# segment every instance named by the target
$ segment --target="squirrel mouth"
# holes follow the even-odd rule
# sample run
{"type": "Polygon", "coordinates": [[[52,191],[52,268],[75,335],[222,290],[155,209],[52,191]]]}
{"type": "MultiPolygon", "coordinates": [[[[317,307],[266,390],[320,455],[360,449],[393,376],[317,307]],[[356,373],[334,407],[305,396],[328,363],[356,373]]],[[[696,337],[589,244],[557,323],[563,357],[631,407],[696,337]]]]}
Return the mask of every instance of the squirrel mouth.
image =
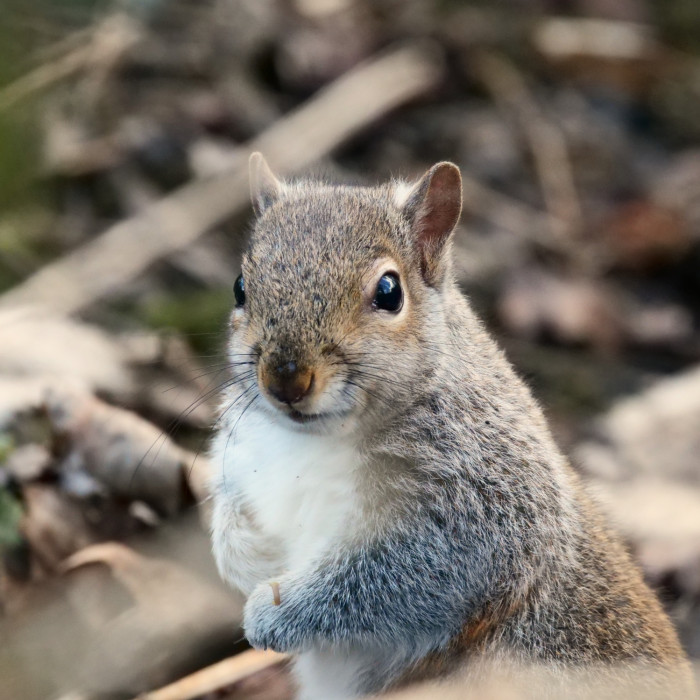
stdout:
{"type": "Polygon", "coordinates": [[[320,421],[324,419],[343,417],[343,414],[333,413],[334,412],[312,413],[303,413],[292,407],[289,405],[285,411],[285,415],[295,422],[301,424],[306,424],[320,421]]]}
{"type": "Polygon", "coordinates": [[[297,423],[307,423],[316,421],[323,417],[326,414],[311,414],[303,413],[289,406],[285,412],[287,416],[297,423]]]}

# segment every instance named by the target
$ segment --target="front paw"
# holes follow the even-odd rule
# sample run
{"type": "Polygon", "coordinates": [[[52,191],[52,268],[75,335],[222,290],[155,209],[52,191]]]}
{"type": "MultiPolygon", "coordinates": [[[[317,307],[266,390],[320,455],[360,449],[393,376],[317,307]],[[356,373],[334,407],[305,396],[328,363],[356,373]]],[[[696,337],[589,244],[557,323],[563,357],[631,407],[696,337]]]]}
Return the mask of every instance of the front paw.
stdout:
{"type": "Polygon", "coordinates": [[[256,586],[246,603],[243,615],[243,626],[245,635],[251,646],[260,649],[269,649],[280,652],[290,651],[284,641],[281,626],[282,622],[280,605],[275,602],[275,589],[268,582],[256,586]]]}

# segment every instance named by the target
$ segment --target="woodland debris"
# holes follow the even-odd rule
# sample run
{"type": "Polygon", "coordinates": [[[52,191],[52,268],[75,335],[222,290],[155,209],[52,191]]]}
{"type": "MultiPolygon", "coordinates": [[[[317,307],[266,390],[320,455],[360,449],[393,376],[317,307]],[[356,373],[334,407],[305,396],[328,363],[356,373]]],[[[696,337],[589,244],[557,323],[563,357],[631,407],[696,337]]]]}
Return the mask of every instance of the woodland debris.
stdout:
{"type": "Polygon", "coordinates": [[[491,53],[483,52],[478,55],[475,66],[481,80],[497,101],[504,109],[511,110],[528,141],[534,160],[544,199],[550,218],[550,228],[555,239],[568,240],[580,233],[582,225],[582,212],[574,180],[570,156],[564,134],[542,111],[529,90],[525,80],[517,68],[503,57],[491,53]]]}
{"type": "Polygon", "coordinates": [[[59,54],[26,75],[0,90],[0,111],[4,111],[25,99],[59,81],[63,80],[88,67],[93,69],[97,66],[113,63],[119,55],[126,51],[140,39],[139,27],[129,15],[118,13],[108,17],[90,32],[81,32],[74,47],[70,41],[70,52],[61,55],[66,42],[62,40],[52,53],[59,54]]]}
{"type": "Polygon", "coordinates": [[[51,314],[39,308],[16,308],[0,309],[0,374],[13,378],[26,377],[30,379],[45,378],[63,379],[68,377],[93,389],[115,394],[123,393],[132,387],[133,379],[128,370],[123,353],[116,342],[102,329],[51,314]]]}
{"type": "Polygon", "coordinates": [[[619,401],[610,411],[595,423],[593,436],[581,444],[576,452],[576,459],[588,475],[616,483],[625,483],[643,477],[664,479],[669,482],[700,488],[700,366],[674,376],[661,380],[642,393],[619,401]]]}
{"type": "Polygon", "coordinates": [[[13,450],[4,462],[4,466],[7,471],[17,482],[22,483],[38,480],[48,471],[53,462],[53,458],[47,449],[42,445],[30,443],[21,446],[13,450]]]}
{"type": "Polygon", "coordinates": [[[561,60],[584,57],[614,60],[647,60],[656,55],[660,48],[652,27],[640,23],[598,18],[573,18],[555,17],[542,20],[534,31],[533,41],[536,47],[541,53],[554,60],[561,60]]]}
{"type": "Polygon", "coordinates": [[[673,75],[676,67],[681,61],[661,43],[653,26],[643,22],[601,17],[555,17],[543,19],[536,27],[532,39],[537,52],[554,68],[584,85],[598,84],[631,95],[642,95],[657,81],[673,75]]]}
{"type": "Polygon", "coordinates": [[[661,268],[679,260],[687,253],[692,242],[690,229],[687,223],[677,210],[666,208],[652,202],[642,200],[627,203],[617,208],[609,219],[601,224],[601,234],[611,255],[613,264],[623,269],[638,271],[653,270],[661,268]]]}
{"type": "MultiPolygon", "coordinates": [[[[217,375],[203,374],[185,342],[173,335],[146,332],[114,335],[96,326],[60,316],[38,307],[0,309],[0,426],[6,425],[16,414],[39,408],[48,389],[69,383],[110,397],[124,405],[150,409],[154,413],[186,425],[207,426],[213,421],[213,388],[217,375]]],[[[226,371],[223,366],[218,378],[226,371]]]]}
{"type": "MultiPolygon", "coordinates": [[[[221,221],[248,205],[248,165],[239,165],[227,173],[187,184],[132,218],[118,223],[93,240],[40,270],[27,280],[0,297],[2,307],[40,304],[66,314],[75,313],[100,298],[121,288],[155,261],[190,244],[221,221]]],[[[409,45],[395,50],[357,67],[320,92],[306,104],[286,116],[248,144],[247,151],[263,151],[271,167],[282,174],[297,171],[312,163],[352,135],[399,105],[422,94],[438,83],[440,76],[439,52],[432,46],[409,45]]]]}
{"type": "Polygon", "coordinates": [[[44,169],[46,173],[71,177],[78,177],[116,167],[123,157],[120,146],[112,137],[92,138],[86,134],[86,129],[75,120],[70,120],[55,109],[48,109],[44,116],[45,124],[44,130],[45,136],[43,148],[44,169]]]}
{"type": "Polygon", "coordinates": [[[673,615],[681,637],[688,648],[700,652],[698,593],[700,578],[700,365],[675,376],[658,381],[644,392],[619,401],[608,413],[595,422],[592,435],[577,447],[573,456],[617,526],[631,544],[652,583],[666,586],[667,597],[676,596],[673,615]]]}
{"type": "Polygon", "coordinates": [[[91,526],[78,502],[49,485],[41,484],[29,484],[23,488],[23,497],[25,512],[20,525],[20,531],[30,547],[33,560],[39,569],[38,574],[48,574],[57,572],[60,563],[68,556],[94,542],[94,537],[91,526]]]}
{"type": "Polygon", "coordinates": [[[23,699],[54,697],[72,690],[84,692],[91,696],[127,697],[164,684],[233,653],[240,638],[241,605],[236,597],[185,568],[186,552],[181,552],[183,564],[146,557],[119,543],[109,542],[81,549],[63,563],[61,576],[33,592],[35,602],[26,604],[23,612],[0,622],[6,643],[0,650],[0,663],[11,659],[20,685],[23,674],[31,674],[25,681],[23,699]]]}
{"type": "Polygon", "coordinates": [[[498,305],[498,310],[501,321],[513,334],[530,339],[549,338],[563,345],[590,345],[600,350],[611,350],[617,347],[622,340],[623,324],[617,313],[613,300],[601,284],[594,284],[586,278],[570,278],[553,275],[539,269],[522,269],[509,276],[504,285],[498,305]]]}
{"type": "MultiPolygon", "coordinates": [[[[127,608],[99,627],[100,631],[94,651],[88,656],[88,669],[92,663],[88,687],[123,691],[140,686],[151,687],[176,677],[186,669],[191,669],[217,650],[231,649],[239,638],[240,609],[231,595],[202,581],[194,574],[170,562],[145,558],[118,542],[95,545],[75,554],[64,563],[63,570],[66,575],[88,575],[103,566],[107,567],[115,582],[124,588],[133,601],[127,608]],[[153,649],[163,650],[161,654],[148,654],[153,649]]],[[[83,595],[75,599],[76,613],[87,613],[83,595]]],[[[94,618],[99,619],[101,613],[99,609],[93,611],[94,618]]]]}
{"type": "Polygon", "coordinates": [[[683,152],[674,158],[666,167],[657,173],[651,185],[651,198],[659,206],[666,210],[672,211],[678,217],[687,222],[688,231],[696,241],[700,240],[700,189],[697,184],[700,180],[700,149],[695,148],[683,152]]]}
{"type": "Polygon", "coordinates": [[[47,386],[47,378],[33,377],[17,377],[0,375],[0,428],[5,429],[22,414],[37,410],[42,404],[47,386]]]}
{"type": "Polygon", "coordinates": [[[193,455],[174,444],[162,430],[131,412],[105,403],[88,393],[66,387],[51,389],[46,398],[46,408],[49,422],[60,447],[61,464],[58,469],[65,473],[85,471],[104,485],[111,494],[132,500],[142,500],[152,505],[163,513],[172,515],[180,509],[185,501],[185,470],[192,465],[193,455]]]}
{"type": "Polygon", "coordinates": [[[193,700],[208,693],[212,693],[239,682],[272,667],[278,667],[288,659],[286,655],[268,651],[249,650],[200,670],[165,687],[140,695],[137,700],[193,700]]]}

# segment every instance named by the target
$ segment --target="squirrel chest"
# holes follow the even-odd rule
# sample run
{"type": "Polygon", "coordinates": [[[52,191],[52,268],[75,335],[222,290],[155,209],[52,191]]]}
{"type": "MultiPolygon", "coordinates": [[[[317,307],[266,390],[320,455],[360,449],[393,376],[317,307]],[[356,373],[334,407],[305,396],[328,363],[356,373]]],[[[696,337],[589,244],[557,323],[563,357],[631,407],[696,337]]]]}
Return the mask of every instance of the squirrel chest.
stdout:
{"type": "Polygon", "coordinates": [[[303,433],[276,423],[263,413],[250,413],[241,420],[224,460],[225,479],[230,482],[230,487],[243,498],[262,533],[279,541],[285,558],[281,563],[285,569],[294,569],[303,565],[330,550],[337,538],[342,535],[358,506],[355,480],[361,456],[353,444],[327,436],[303,433]]]}

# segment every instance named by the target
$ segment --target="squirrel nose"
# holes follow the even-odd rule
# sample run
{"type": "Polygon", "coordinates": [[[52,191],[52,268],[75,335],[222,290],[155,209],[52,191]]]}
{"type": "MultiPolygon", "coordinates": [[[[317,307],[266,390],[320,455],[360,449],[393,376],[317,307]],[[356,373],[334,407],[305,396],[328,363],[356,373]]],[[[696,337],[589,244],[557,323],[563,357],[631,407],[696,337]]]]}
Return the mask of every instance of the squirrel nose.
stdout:
{"type": "Polygon", "coordinates": [[[301,401],[304,397],[310,393],[313,383],[314,376],[312,371],[298,368],[295,362],[290,361],[276,367],[271,374],[268,383],[267,388],[270,393],[282,403],[292,404],[301,401]]]}

